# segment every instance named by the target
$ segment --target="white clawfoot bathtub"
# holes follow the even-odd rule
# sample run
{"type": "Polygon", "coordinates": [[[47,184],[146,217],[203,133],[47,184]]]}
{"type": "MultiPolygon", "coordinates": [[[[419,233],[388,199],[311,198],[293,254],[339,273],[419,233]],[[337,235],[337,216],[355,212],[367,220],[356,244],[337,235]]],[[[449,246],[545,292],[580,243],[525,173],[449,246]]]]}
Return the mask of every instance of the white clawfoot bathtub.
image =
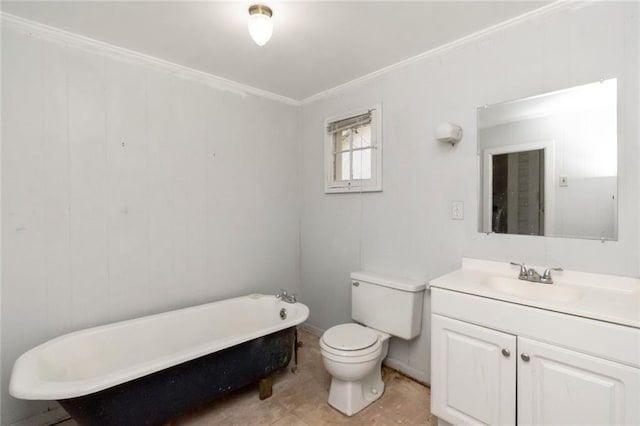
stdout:
{"type": "MultiPolygon", "coordinates": [[[[54,400],[66,400],[95,394],[131,382],[140,382],[146,375],[155,378],[158,372],[219,352],[289,329],[305,321],[309,314],[309,309],[301,303],[285,303],[274,296],[264,295],[249,295],[78,331],[50,340],[24,353],[15,363],[10,381],[10,392],[14,397],[23,399],[54,400]]],[[[209,362],[223,364],[215,359],[209,362]]],[[[237,353],[232,359],[239,359],[237,353]]]]}

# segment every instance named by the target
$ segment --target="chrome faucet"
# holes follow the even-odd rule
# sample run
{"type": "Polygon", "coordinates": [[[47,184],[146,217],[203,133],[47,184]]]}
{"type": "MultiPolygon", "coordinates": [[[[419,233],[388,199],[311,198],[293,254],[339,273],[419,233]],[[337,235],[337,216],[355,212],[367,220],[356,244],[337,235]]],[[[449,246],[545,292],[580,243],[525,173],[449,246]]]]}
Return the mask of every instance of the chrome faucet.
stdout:
{"type": "Polygon", "coordinates": [[[278,299],[280,299],[285,302],[293,304],[297,302],[296,295],[295,293],[291,295],[288,294],[286,290],[280,288],[280,292],[274,296],[278,299]]]}
{"type": "Polygon", "coordinates": [[[553,281],[551,273],[553,271],[563,271],[563,269],[558,267],[554,268],[547,268],[541,276],[535,269],[531,268],[527,268],[525,264],[523,263],[510,262],[511,265],[518,266],[520,267],[520,271],[518,277],[519,279],[527,281],[545,284],[553,284],[553,281]]]}
{"type": "Polygon", "coordinates": [[[533,282],[541,282],[541,277],[539,273],[534,269],[532,268],[528,268],[527,271],[527,280],[533,282]]]}

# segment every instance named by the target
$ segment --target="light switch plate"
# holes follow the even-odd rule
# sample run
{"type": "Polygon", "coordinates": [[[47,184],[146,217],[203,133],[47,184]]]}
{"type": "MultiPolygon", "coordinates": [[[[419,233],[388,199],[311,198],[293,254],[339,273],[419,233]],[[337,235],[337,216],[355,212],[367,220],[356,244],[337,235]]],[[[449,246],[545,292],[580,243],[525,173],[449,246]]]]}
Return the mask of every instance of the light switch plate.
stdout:
{"type": "Polygon", "coordinates": [[[455,220],[463,220],[464,218],[464,203],[461,201],[453,201],[451,205],[451,218],[455,220]]]}
{"type": "Polygon", "coordinates": [[[568,187],[568,176],[564,175],[560,175],[562,176],[559,176],[559,186],[562,187],[568,187]]]}

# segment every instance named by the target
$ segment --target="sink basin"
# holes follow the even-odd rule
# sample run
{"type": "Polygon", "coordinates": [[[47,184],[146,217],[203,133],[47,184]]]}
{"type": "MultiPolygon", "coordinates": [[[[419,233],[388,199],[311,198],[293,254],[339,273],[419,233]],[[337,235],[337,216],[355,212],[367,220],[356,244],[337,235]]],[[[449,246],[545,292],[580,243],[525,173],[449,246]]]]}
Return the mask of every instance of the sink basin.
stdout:
{"type": "MultiPolygon", "coordinates": [[[[431,288],[477,296],[511,303],[599,320],[640,329],[640,278],[566,270],[554,274],[555,284],[534,283],[518,279],[518,268],[506,263],[477,259],[463,258],[461,268],[430,281],[431,288]]],[[[452,293],[435,292],[453,304],[455,299],[447,299],[452,293]]],[[[432,309],[436,314],[439,307],[435,296],[431,303],[436,302],[432,309]]],[[[536,271],[543,271],[544,267],[533,265],[536,271]]]]}
{"type": "Polygon", "coordinates": [[[481,284],[484,286],[502,294],[540,301],[557,301],[566,302],[578,300],[583,296],[583,291],[578,288],[559,285],[560,284],[546,284],[530,282],[522,280],[503,277],[494,277],[486,278],[481,284]]]}

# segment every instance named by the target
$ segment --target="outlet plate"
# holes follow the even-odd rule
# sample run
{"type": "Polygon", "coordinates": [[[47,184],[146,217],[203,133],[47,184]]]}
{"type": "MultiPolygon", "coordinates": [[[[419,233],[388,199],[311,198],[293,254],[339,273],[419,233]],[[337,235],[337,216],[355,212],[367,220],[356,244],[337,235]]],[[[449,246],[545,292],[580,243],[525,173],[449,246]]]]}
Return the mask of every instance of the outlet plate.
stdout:
{"type": "Polygon", "coordinates": [[[451,218],[454,220],[463,220],[464,218],[464,203],[461,201],[453,201],[451,205],[451,218]]]}

